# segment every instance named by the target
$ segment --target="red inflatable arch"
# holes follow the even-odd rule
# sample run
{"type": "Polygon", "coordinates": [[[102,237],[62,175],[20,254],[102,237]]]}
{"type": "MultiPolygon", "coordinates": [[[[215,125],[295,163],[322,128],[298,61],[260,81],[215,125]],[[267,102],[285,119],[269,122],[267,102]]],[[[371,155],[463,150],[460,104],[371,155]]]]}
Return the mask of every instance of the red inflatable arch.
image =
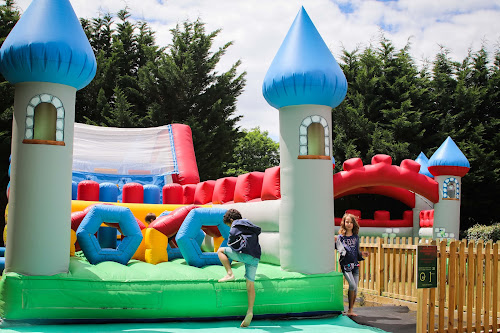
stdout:
{"type": "Polygon", "coordinates": [[[411,208],[415,208],[415,197],[414,193],[408,190],[396,187],[390,186],[373,186],[369,187],[361,187],[354,189],[338,194],[335,187],[334,200],[345,196],[357,194],[376,194],[385,196],[393,198],[400,201],[406,205],[411,208]]]}
{"type": "MultiPolygon", "coordinates": [[[[344,162],[343,167],[344,171],[337,173],[333,175],[335,197],[341,197],[347,194],[362,193],[356,191],[372,191],[372,193],[382,194],[390,196],[398,195],[397,199],[404,198],[408,203],[412,203],[407,194],[397,190],[390,189],[390,187],[411,191],[421,195],[436,204],[439,200],[438,189],[438,183],[431,178],[419,173],[420,168],[420,164],[412,160],[407,159],[402,161],[400,166],[392,165],[392,160],[391,156],[379,154],[372,157],[372,164],[364,166],[360,158],[353,158],[344,162]]],[[[414,207],[414,201],[413,204],[407,206],[414,207]]]]}

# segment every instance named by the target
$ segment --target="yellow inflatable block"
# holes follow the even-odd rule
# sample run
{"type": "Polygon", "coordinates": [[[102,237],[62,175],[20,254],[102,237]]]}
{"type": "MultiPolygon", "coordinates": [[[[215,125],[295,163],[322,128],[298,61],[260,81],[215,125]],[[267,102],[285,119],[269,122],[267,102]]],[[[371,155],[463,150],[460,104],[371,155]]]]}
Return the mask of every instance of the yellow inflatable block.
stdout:
{"type": "Polygon", "coordinates": [[[221,236],[219,237],[213,237],[214,247],[214,252],[217,252],[220,246],[224,239],[225,238],[221,236]]]}
{"type": "Polygon", "coordinates": [[[145,257],[146,247],[145,242],[146,236],[146,232],[147,228],[143,229],[141,231],[143,238],[138,248],[132,258],[133,259],[139,260],[144,262],[146,261],[145,257]]]}
{"type": "Polygon", "coordinates": [[[75,244],[77,240],[76,231],[72,230],[71,229],[70,252],[70,256],[75,256],[75,244]]]}
{"type": "Polygon", "coordinates": [[[157,230],[152,228],[147,228],[145,236],[145,244],[146,248],[145,253],[145,261],[151,264],[155,264],[168,261],[168,255],[167,251],[168,243],[168,237],[163,234],[157,230]]]}

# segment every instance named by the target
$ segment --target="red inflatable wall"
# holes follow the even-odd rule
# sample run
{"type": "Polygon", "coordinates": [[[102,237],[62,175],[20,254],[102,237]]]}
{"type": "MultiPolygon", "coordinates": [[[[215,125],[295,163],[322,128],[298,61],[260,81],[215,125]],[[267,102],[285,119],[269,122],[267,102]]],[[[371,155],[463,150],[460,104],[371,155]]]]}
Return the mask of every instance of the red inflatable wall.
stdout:
{"type": "Polygon", "coordinates": [[[215,185],[215,181],[213,180],[207,180],[209,181],[202,182],[197,184],[195,190],[193,203],[196,204],[201,205],[206,204],[212,202],[212,198],[214,190],[215,185]]]}
{"type": "Polygon", "coordinates": [[[234,198],[234,203],[241,202],[247,202],[254,199],[260,199],[261,195],[263,179],[264,179],[264,172],[252,172],[238,176],[235,189],[234,198]]]}
{"type": "Polygon", "coordinates": [[[261,198],[263,200],[275,200],[281,198],[280,187],[280,166],[270,168],[266,169],[264,173],[264,177],[262,185],[261,198]]]}
{"type": "Polygon", "coordinates": [[[171,124],[179,173],[176,177],[173,177],[174,181],[182,185],[189,184],[196,184],[200,182],[199,172],[196,161],[191,129],[189,126],[181,124],[171,124]]]}
{"type": "Polygon", "coordinates": [[[232,202],[234,198],[234,193],[237,180],[237,177],[227,177],[223,178],[217,179],[214,187],[212,202],[215,204],[222,204],[232,202]]]}

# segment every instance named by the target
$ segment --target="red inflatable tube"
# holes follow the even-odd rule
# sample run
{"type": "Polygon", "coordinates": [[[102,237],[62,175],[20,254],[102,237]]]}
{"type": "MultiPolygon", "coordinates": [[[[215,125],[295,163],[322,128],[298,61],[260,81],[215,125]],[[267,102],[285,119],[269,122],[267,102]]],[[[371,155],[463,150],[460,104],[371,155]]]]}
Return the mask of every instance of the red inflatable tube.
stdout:
{"type": "Polygon", "coordinates": [[[434,217],[434,210],[421,210],[419,214],[419,224],[421,228],[432,227],[433,227],[434,217]]]}
{"type": "Polygon", "coordinates": [[[180,124],[172,124],[171,127],[174,141],[174,145],[177,159],[178,170],[179,172],[175,180],[177,182],[182,185],[189,184],[196,184],[200,182],[199,172],[196,161],[191,129],[188,125],[180,124]]]}
{"type": "Polygon", "coordinates": [[[262,186],[261,197],[262,200],[276,200],[281,198],[280,187],[280,166],[269,168],[265,170],[264,175],[262,186]]]}
{"type": "Polygon", "coordinates": [[[99,201],[99,183],[96,182],[91,180],[84,180],[86,181],[82,181],[78,184],[77,191],[77,198],[78,200],[89,201],[99,201]]]}
{"type": "Polygon", "coordinates": [[[213,180],[208,180],[197,184],[195,190],[193,203],[199,205],[207,204],[208,203],[212,202],[212,200],[215,184],[216,182],[213,180]]]}
{"type": "Polygon", "coordinates": [[[171,183],[173,184],[165,184],[162,190],[163,194],[163,204],[182,204],[183,202],[183,190],[182,185],[175,183],[171,183]]]}
{"type": "Polygon", "coordinates": [[[196,189],[197,184],[189,184],[185,185],[182,185],[183,191],[183,204],[187,204],[189,205],[194,203],[194,197],[196,189]]]}
{"type": "Polygon", "coordinates": [[[128,183],[123,186],[122,193],[122,202],[125,203],[143,203],[144,201],[144,192],[143,185],[138,183],[128,183]]]}
{"type": "Polygon", "coordinates": [[[191,210],[200,207],[195,205],[191,205],[177,208],[169,214],[158,218],[149,225],[149,228],[155,229],[159,231],[169,238],[177,233],[184,220],[191,210]]]}
{"type": "Polygon", "coordinates": [[[247,202],[253,199],[260,199],[261,195],[263,179],[264,179],[264,172],[252,172],[238,176],[235,189],[234,198],[234,203],[241,202],[247,202]]]}
{"type": "Polygon", "coordinates": [[[213,193],[212,200],[213,204],[222,204],[234,201],[234,193],[237,181],[237,177],[227,177],[225,178],[221,178],[216,180],[213,193]]]}

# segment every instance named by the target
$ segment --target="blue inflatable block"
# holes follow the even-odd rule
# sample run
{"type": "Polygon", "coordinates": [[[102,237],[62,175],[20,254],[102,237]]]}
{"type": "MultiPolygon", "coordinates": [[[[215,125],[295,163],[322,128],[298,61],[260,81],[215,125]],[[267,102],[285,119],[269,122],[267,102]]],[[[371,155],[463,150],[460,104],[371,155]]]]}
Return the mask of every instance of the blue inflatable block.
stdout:
{"type": "Polygon", "coordinates": [[[106,183],[102,183],[98,186],[100,187],[99,192],[99,201],[104,202],[117,202],[119,193],[118,187],[116,184],[105,182],[106,183]]]}
{"type": "Polygon", "coordinates": [[[5,257],[5,247],[0,247],[0,257],[5,257]]]}
{"type": "Polygon", "coordinates": [[[100,227],[97,234],[98,241],[102,249],[103,248],[107,248],[116,249],[117,247],[117,237],[118,231],[116,228],[110,227],[100,227]]]}
{"type": "Polygon", "coordinates": [[[169,243],[167,248],[168,258],[169,261],[176,259],[182,258],[182,255],[179,248],[172,248],[169,243]]]}
{"type": "Polygon", "coordinates": [[[109,205],[97,205],[90,210],[81,223],[76,233],[78,242],[88,261],[92,264],[96,264],[106,261],[113,261],[126,265],[136,251],[142,241],[142,234],[135,218],[129,208],[125,207],[109,205]],[[103,249],[95,236],[95,234],[101,226],[102,222],[114,223],[118,223],[124,237],[116,249],[103,249]]]}
{"type": "Polygon", "coordinates": [[[152,184],[148,184],[143,186],[144,190],[144,199],[143,199],[145,204],[159,204],[161,203],[160,199],[160,195],[161,191],[159,186],[157,185],[152,184]]]}
{"type": "Polygon", "coordinates": [[[165,216],[169,215],[171,211],[166,210],[160,214],[157,218],[164,216],[165,216]]]}
{"type": "Polygon", "coordinates": [[[72,181],[72,200],[77,200],[77,196],[78,184],[76,181],[72,181]]]}
{"type": "Polygon", "coordinates": [[[182,255],[188,264],[192,266],[201,267],[208,265],[222,265],[216,252],[203,253],[197,240],[202,226],[217,226],[221,234],[225,239],[221,246],[226,246],[229,233],[230,227],[223,223],[223,216],[227,210],[222,208],[195,208],[186,217],[177,234],[176,241],[182,255]]]}
{"type": "Polygon", "coordinates": [[[0,274],[2,274],[5,267],[5,259],[4,257],[0,257],[0,274]]]}
{"type": "MultiPolygon", "coordinates": [[[[182,254],[179,248],[172,248],[169,243],[167,248],[168,258],[169,261],[180,258],[183,258],[182,254]]],[[[205,234],[200,228],[200,230],[196,239],[195,239],[200,248],[205,238],[205,234]]]]}

